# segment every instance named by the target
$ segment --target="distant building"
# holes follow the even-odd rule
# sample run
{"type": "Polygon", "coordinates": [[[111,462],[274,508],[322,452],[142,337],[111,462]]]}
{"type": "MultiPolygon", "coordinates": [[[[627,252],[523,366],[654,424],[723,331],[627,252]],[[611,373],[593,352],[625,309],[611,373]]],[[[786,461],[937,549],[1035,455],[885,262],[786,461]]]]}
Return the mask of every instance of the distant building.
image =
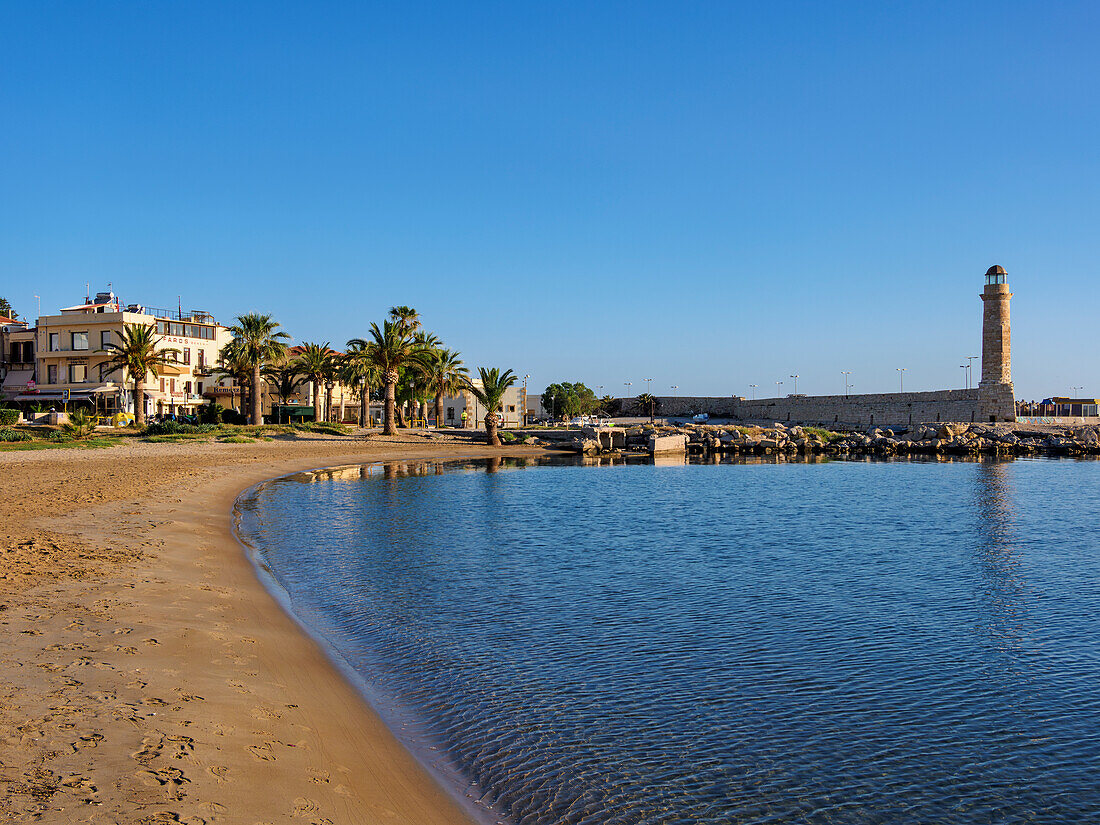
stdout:
{"type": "Polygon", "coordinates": [[[121,345],[124,326],[132,324],[154,325],[159,335],[158,349],[178,349],[171,363],[158,370],[158,378],[148,377],[145,390],[146,415],[193,413],[206,402],[203,394],[208,384],[217,382],[211,375],[220,351],[232,336],[207,312],[156,309],[134,304],[125,305],[110,291],[51,315],[40,316],[28,337],[12,334],[8,348],[9,358],[18,342],[20,362],[13,362],[4,383],[5,395],[21,386],[12,398],[22,405],[59,406],[66,401],[105,413],[134,412],[131,377],[120,370],[110,370],[107,344],[121,345]],[[28,339],[32,345],[32,354],[25,349],[28,339]],[[26,362],[29,353],[34,359],[26,362]]]}

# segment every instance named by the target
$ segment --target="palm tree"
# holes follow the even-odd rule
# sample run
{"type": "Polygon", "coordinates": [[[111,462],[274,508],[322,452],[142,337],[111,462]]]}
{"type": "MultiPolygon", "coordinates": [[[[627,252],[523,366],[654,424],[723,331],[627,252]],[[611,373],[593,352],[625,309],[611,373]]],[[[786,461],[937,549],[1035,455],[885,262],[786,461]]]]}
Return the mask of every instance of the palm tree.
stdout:
{"type": "Polygon", "coordinates": [[[219,352],[218,365],[210,371],[213,375],[232,379],[237,385],[240,391],[240,406],[242,413],[247,408],[246,399],[246,389],[250,389],[251,367],[238,341],[235,339],[228,342],[219,352]]]}
{"type": "Polygon", "coordinates": [[[411,307],[405,306],[391,307],[389,314],[391,320],[399,324],[404,331],[410,333],[417,331],[421,326],[418,312],[411,307]]]}
{"type": "MultiPolygon", "coordinates": [[[[428,400],[431,394],[431,389],[428,384],[425,371],[421,370],[413,373],[410,378],[414,417],[418,417],[426,423],[428,416],[428,400]]],[[[428,351],[429,362],[432,354],[442,348],[442,341],[435,334],[422,330],[413,332],[417,342],[428,351]]]]}
{"type": "Polygon", "coordinates": [[[328,341],[320,344],[306,342],[301,345],[296,362],[297,371],[312,383],[314,414],[314,422],[321,422],[323,417],[320,396],[320,390],[322,382],[326,382],[333,372],[333,358],[335,354],[330,348],[328,341]]]}
{"type": "Polygon", "coordinates": [[[291,396],[295,395],[298,389],[307,380],[301,374],[294,360],[266,366],[263,371],[264,380],[273,387],[282,405],[288,405],[291,396]]]}
{"type": "Polygon", "coordinates": [[[503,398],[506,390],[517,382],[518,378],[510,369],[501,374],[498,368],[487,369],[483,367],[479,368],[481,387],[471,384],[468,388],[478,401],[486,407],[485,425],[489,446],[500,446],[501,442],[498,433],[498,411],[502,409],[503,398]]]}
{"type": "Polygon", "coordinates": [[[423,371],[427,366],[428,353],[400,323],[395,321],[384,321],[382,329],[372,322],[370,339],[350,339],[347,347],[362,350],[368,363],[377,369],[381,376],[385,389],[384,424],[383,431],[385,435],[396,435],[394,422],[396,386],[402,369],[415,373],[423,371]]]}
{"type": "Polygon", "coordinates": [[[427,387],[434,395],[436,426],[441,426],[443,418],[442,405],[443,397],[456,395],[469,385],[468,369],[464,366],[457,352],[446,349],[438,349],[432,351],[425,377],[427,387]]]}
{"type": "Polygon", "coordinates": [[[637,397],[637,401],[643,410],[648,410],[651,420],[652,420],[655,414],[656,403],[656,399],[651,393],[642,393],[637,397]]]}
{"type": "Polygon", "coordinates": [[[254,313],[250,313],[237,318],[238,323],[228,328],[240,349],[240,354],[251,368],[251,417],[253,425],[262,425],[262,407],[261,390],[262,370],[265,365],[281,360],[285,356],[286,348],[285,341],[291,337],[279,329],[279,324],[271,316],[254,313]]]}
{"type": "Polygon", "coordinates": [[[369,399],[371,388],[377,384],[379,375],[377,368],[368,360],[367,355],[368,349],[361,346],[351,346],[349,341],[348,353],[338,360],[338,374],[340,382],[347,386],[353,387],[360,400],[360,427],[367,427],[369,419],[369,399]]]}
{"type": "Polygon", "coordinates": [[[113,353],[107,362],[110,367],[108,374],[122,368],[124,372],[123,381],[128,373],[133,385],[136,426],[141,427],[145,426],[145,383],[149,373],[155,378],[159,377],[159,369],[173,362],[180,350],[173,348],[158,349],[157,345],[164,339],[157,336],[155,324],[139,324],[125,324],[121,337],[122,344],[107,342],[101,352],[113,353]]]}

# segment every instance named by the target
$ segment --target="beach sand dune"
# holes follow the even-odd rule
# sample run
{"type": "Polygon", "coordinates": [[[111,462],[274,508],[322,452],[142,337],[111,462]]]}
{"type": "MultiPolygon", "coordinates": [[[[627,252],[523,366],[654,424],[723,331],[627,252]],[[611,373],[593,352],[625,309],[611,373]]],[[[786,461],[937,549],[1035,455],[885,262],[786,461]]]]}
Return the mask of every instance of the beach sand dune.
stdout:
{"type": "Polygon", "coordinates": [[[232,501],[241,490],[265,478],[312,467],[390,459],[486,455],[500,452],[455,442],[425,446],[392,440],[315,439],[259,444],[130,444],[105,450],[0,453],[0,822],[205,823],[469,823],[469,816],[418,764],[259,583],[230,531],[232,501]]]}

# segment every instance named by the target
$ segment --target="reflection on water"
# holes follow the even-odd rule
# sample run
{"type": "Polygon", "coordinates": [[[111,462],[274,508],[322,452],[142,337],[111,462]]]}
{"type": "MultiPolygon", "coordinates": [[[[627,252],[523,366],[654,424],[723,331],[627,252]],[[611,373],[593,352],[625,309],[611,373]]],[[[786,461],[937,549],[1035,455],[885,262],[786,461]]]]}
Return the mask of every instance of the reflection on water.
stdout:
{"type": "Polygon", "coordinates": [[[544,464],[537,460],[391,463],[300,474],[261,488],[242,514],[242,533],[264,552],[300,615],[368,679],[376,700],[413,745],[435,746],[433,758],[462,772],[466,794],[515,823],[689,823],[1084,822],[1100,817],[1095,775],[1100,765],[1100,670],[1094,617],[1099,609],[1100,466],[1093,461],[794,461],[770,458],[649,464],[602,458],[544,464]]]}

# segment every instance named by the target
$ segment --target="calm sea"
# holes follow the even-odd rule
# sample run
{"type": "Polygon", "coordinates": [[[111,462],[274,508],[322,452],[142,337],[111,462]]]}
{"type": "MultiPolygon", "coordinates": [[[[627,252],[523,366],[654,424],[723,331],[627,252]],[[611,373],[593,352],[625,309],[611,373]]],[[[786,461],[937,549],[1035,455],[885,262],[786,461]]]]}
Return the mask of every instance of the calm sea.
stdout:
{"type": "Polygon", "coordinates": [[[493,820],[529,825],[608,823],[1075,823],[1100,821],[1100,462],[1021,460],[1006,462],[853,461],[594,466],[481,462],[376,466],[296,475],[260,487],[242,505],[242,536],[262,554],[297,615],[363,678],[367,694],[400,735],[493,820]]]}

